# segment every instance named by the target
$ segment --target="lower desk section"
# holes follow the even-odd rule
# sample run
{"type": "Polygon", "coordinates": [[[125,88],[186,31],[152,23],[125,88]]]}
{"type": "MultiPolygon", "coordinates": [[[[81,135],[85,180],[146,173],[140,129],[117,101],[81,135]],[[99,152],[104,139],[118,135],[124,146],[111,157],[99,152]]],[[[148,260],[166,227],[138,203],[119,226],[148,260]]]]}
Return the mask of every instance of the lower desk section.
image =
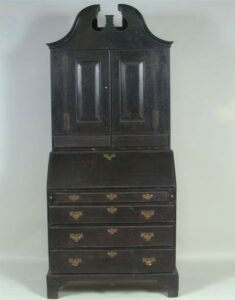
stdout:
{"type": "Polygon", "coordinates": [[[95,273],[105,274],[110,273],[151,273],[172,272],[174,269],[174,251],[171,249],[129,249],[125,250],[121,249],[107,249],[105,250],[51,250],[49,254],[50,256],[50,272],[55,273],[80,273],[84,274],[95,273]]]}

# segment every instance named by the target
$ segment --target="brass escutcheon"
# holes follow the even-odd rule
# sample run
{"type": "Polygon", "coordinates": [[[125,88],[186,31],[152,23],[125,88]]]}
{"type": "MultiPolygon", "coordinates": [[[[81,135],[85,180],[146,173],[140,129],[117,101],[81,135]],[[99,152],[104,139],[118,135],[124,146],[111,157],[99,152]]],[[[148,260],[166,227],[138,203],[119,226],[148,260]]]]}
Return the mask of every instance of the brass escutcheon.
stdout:
{"type": "Polygon", "coordinates": [[[76,233],[78,234],[74,233],[70,233],[69,237],[71,237],[69,238],[75,242],[79,242],[84,236],[83,233],[76,233]]]}
{"type": "Polygon", "coordinates": [[[106,193],[106,198],[110,200],[113,200],[117,198],[117,194],[115,193],[108,193],[107,195],[106,193]]]}
{"type": "Polygon", "coordinates": [[[110,161],[111,160],[116,157],[116,154],[112,153],[110,154],[103,154],[103,157],[110,161]]]}
{"type": "Polygon", "coordinates": [[[113,235],[117,233],[118,231],[118,229],[116,228],[108,228],[107,231],[110,235],[113,235]]]}
{"type": "Polygon", "coordinates": [[[116,256],[117,255],[117,251],[115,251],[111,250],[113,251],[109,251],[108,250],[107,255],[112,258],[116,256]]]}
{"type": "Polygon", "coordinates": [[[141,215],[145,217],[145,219],[149,220],[147,219],[150,219],[153,215],[154,217],[155,211],[154,210],[141,210],[141,215]]]}
{"type": "Polygon", "coordinates": [[[147,266],[152,266],[156,261],[155,257],[144,257],[142,260],[143,263],[147,266]]]}
{"type": "Polygon", "coordinates": [[[117,212],[117,208],[112,206],[113,207],[108,207],[107,210],[109,213],[113,214],[117,212]]]}
{"type": "Polygon", "coordinates": [[[68,263],[74,267],[78,267],[82,262],[82,259],[80,258],[69,258],[68,262],[70,262],[68,263]]]}
{"type": "Polygon", "coordinates": [[[154,233],[152,232],[141,232],[140,237],[144,239],[145,241],[149,241],[154,237],[154,233]]]}
{"type": "Polygon", "coordinates": [[[142,197],[143,199],[148,201],[152,199],[154,196],[154,194],[146,193],[142,195],[142,197]]]}
{"type": "Polygon", "coordinates": [[[83,214],[83,212],[81,211],[70,211],[69,214],[69,216],[73,218],[75,220],[79,220],[79,219],[83,214]]]}
{"type": "Polygon", "coordinates": [[[72,194],[68,196],[68,199],[73,202],[75,202],[80,199],[80,196],[75,194],[72,194]]]}

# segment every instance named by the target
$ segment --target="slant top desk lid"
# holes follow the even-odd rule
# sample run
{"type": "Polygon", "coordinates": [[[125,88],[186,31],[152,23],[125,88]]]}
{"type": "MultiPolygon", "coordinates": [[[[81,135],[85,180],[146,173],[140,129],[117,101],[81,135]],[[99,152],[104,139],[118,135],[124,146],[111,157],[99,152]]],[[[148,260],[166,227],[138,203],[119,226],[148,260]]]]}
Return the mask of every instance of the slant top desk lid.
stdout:
{"type": "Polygon", "coordinates": [[[151,151],[139,152],[135,151],[119,152],[91,152],[67,153],[51,153],[49,162],[48,177],[48,189],[84,189],[121,188],[148,188],[175,187],[176,183],[175,180],[174,161],[172,151],[151,151]]]}

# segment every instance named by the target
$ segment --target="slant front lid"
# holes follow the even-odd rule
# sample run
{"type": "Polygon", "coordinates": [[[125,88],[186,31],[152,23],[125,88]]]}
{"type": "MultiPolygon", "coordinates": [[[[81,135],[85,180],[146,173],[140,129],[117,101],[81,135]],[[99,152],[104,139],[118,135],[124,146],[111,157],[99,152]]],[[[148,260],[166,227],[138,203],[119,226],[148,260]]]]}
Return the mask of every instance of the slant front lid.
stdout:
{"type": "Polygon", "coordinates": [[[174,161],[172,151],[162,152],[155,152],[151,151],[139,152],[91,152],[69,153],[51,153],[50,157],[48,175],[48,189],[66,189],[70,188],[74,189],[107,188],[123,188],[154,187],[175,187],[174,161]]]}

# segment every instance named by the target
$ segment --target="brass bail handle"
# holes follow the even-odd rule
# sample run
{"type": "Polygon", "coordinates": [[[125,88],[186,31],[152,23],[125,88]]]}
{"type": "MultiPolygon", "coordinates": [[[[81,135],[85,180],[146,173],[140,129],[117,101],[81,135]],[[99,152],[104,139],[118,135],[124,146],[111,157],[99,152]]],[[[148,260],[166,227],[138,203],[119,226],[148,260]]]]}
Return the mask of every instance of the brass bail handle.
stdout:
{"type": "Polygon", "coordinates": [[[75,220],[78,220],[83,216],[83,212],[81,211],[70,211],[69,214],[70,217],[75,220]]]}
{"type": "Polygon", "coordinates": [[[82,259],[80,258],[69,258],[68,261],[70,265],[74,267],[78,267],[82,262],[82,259]]]}
{"type": "Polygon", "coordinates": [[[107,159],[109,161],[110,161],[116,157],[116,154],[114,153],[106,153],[102,155],[104,156],[103,157],[107,159]]]}
{"type": "Polygon", "coordinates": [[[142,260],[143,263],[148,267],[152,266],[155,262],[156,264],[156,258],[154,257],[143,257],[142,260]]]}

